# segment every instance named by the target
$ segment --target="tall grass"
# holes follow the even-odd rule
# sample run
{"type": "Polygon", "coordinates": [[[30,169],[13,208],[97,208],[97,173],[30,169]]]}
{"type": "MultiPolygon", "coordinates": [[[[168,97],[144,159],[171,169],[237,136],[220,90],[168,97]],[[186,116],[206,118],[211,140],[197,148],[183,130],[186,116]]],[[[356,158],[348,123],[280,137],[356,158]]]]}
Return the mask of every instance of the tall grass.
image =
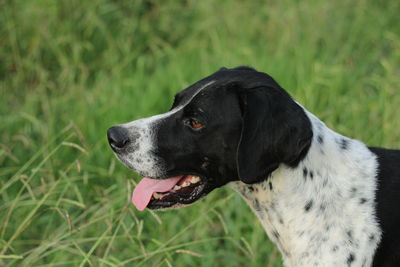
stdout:
{"type": "Polygon", "coordinates": [[[136,211],[129,203],[130,194],[139,177],[117,162],[108,147],[105,136],[106,130],[109,126],[168,110],[174,93],[223,66],[249,65],[269,73],[301,103],[339,132],[372,145],[400,147],[399,111],[400,99],[400,24],[398,18],[400,2],[367,0],[305,1],[286,0],[261,2],[251,1],[216,1],[206,0],[154,1],[148,0],[126,1],[115,0],[69,1],[40,0],[36,1],[5,1],[0,2],[0,265],[25,266],[281,266],[280,255],[267,238],[260,224],[239,196],[226,189],[219,189],[192,207],[168,212],[136,211]]]}

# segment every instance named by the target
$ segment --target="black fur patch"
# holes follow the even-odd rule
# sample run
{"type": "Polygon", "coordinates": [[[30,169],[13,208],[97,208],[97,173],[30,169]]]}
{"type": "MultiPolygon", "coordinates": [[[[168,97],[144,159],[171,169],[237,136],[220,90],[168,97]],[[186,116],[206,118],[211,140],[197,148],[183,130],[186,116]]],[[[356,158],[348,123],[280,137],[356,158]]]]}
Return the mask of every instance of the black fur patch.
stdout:
{"type": "Polygon", "coordinates": [[[304,167],[303,170],[303,176],[306,180],[308,173],[308,171],[306,167],[304,167]]]}
{"type": "Polygon", "coordinates": [[[280,237],[280,236],[278,232],[276,230],[275,232],[274,230],[273,235],[278,241],[280,237]]]}
{"type": "Polygon", "coordinates": [[[348,266],[351,266],[352,262],[354,262],[355,258],[355,255],[352,253],[350,253],[347,259],[347,262],[348,266]]]}
{"type": "Polygon", "coordinates": [[[309,200],[306,204],[304,208],[307,213],[312,207],[313,205],[313,200],[309,200]]]}
{"type": "Polygon", "coordinates": [[[347,150],[348,146],[348,142],[349,143],[347,139],[341,139],[340,144],[340,148],[343,150],[347,150]]]}

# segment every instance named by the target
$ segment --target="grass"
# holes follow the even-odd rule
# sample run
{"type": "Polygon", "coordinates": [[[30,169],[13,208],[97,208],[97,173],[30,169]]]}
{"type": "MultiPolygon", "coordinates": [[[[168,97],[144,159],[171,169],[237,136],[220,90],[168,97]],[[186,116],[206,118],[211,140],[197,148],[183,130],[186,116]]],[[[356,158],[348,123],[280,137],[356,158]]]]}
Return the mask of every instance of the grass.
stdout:
{"type": "Polygon", "coordinates": [[[189,208],[167,212],[137,212],[129,202],[130,195],[138,177],[115,160],[107,144],[105,134],[108,126],[166,111],[171,103],[174,93],[223,66],[249,65],[270,74],[300,102],[340,133],[362,140],[371,145],[400,148],[399,112],[400,100],[400,24],[398,18],[400,2],[364,0],[310,1],[281,0],[264,3],[227,0],[134,1],[104,0],[82,1],[17,1],[0,0],[0,266],[281,266],[280,254],[267,238],[260,224],[239,196],[227,189],[216,190],[204,200],[189,208]]]}

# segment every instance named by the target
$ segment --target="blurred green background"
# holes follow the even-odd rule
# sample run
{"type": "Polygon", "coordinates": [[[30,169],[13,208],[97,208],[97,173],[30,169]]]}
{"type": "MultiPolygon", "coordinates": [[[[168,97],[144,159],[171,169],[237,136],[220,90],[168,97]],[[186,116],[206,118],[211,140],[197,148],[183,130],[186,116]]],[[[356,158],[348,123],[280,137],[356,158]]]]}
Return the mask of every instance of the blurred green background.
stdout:
{"type": "Polygon", "coordinates": [[[33,1],[0,1],[0,265],[15,266],[281,266],[281,255],[268,240],[259,222],[239,196],[227,189],[218,189],[194,206],[169,212],[136,211],[129,201],[132,190],[139,177],[117,162],[106,141],[106,129],[112,125],[166,111],[169,107],[176,92],[223,66],[248,65],[270,74],[300,102],[338,132],[376,146],[400,147],[400,90],[400,2],[368,0],[302,1],[293,0],[251,1],[172,0],[168,1],[143,0],[127,1],[114,0],[68,1],[41,0],[33,1]]]}

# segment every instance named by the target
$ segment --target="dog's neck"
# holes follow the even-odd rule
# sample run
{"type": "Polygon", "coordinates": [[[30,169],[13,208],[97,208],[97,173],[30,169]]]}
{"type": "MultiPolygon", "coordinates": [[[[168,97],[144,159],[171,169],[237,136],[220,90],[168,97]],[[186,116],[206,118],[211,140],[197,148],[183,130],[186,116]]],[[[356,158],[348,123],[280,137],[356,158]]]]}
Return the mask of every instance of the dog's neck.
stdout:
{"type": "Polygon", "coordinates": [[[257,184],[249,185],[239,182],[232,182],[228,185],[241,194],[257,215],[271,240],[276,243],[283,255],[285,266],[368,266],[372,264],[373,255],[381,235],[375,215],[374,207],[375,199],[377,163],[375,155],[361,142],[340,135],[330,129],[313,115],[307,112],[314,134],[311,146],[305,158],[295,169],[282,165],[265,181],[257,184]]]}

